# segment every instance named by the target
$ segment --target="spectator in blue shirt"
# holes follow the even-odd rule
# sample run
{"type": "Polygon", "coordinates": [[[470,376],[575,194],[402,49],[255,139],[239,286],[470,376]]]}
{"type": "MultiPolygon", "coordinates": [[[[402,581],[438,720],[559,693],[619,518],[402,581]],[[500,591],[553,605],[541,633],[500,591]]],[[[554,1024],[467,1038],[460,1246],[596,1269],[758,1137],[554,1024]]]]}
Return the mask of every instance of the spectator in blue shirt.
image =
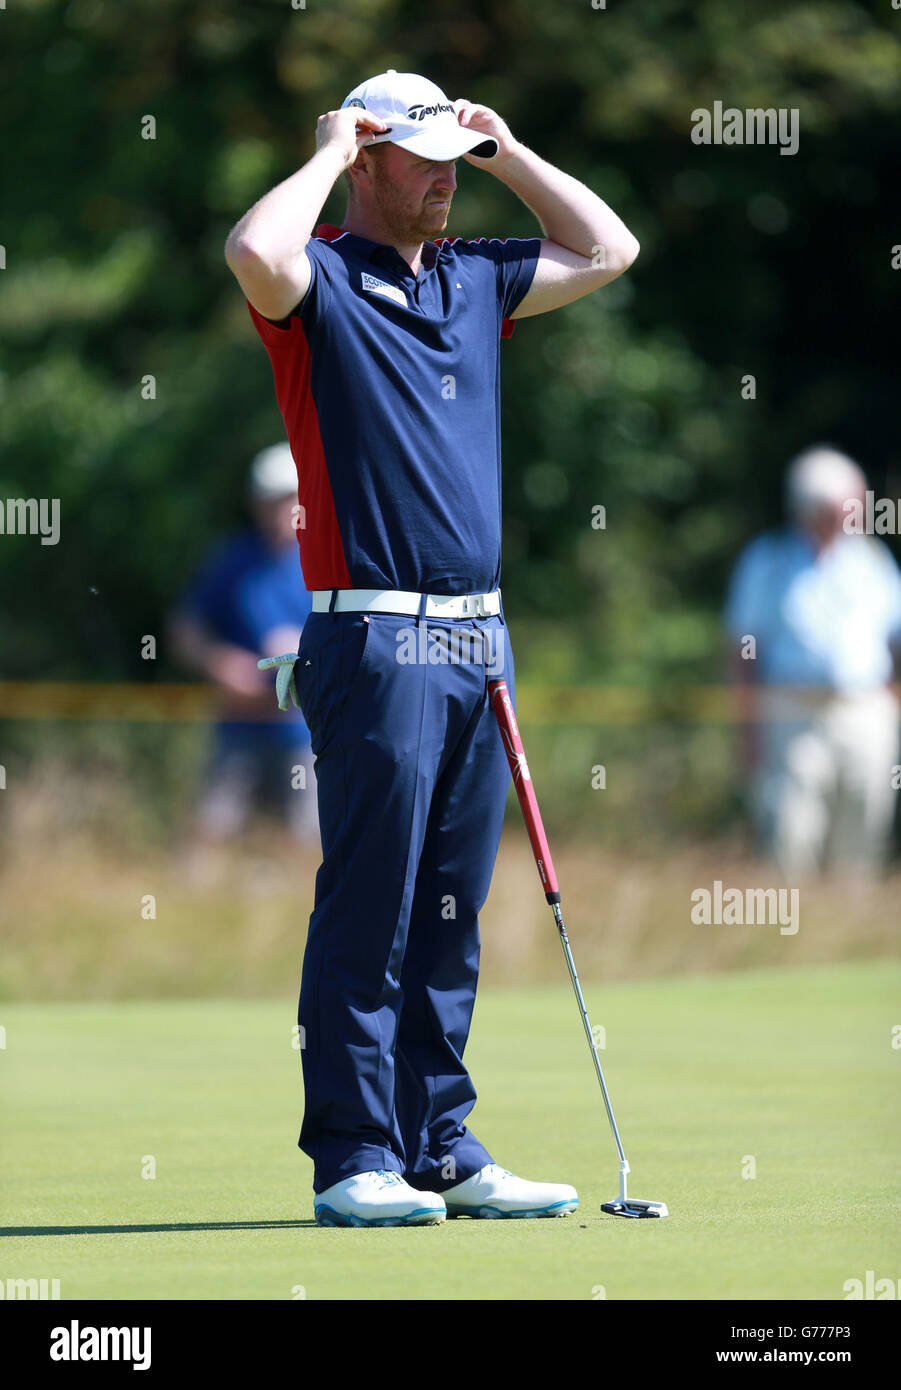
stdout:
{"type": "Polygon", "coordinates": [[[899,754],[898,707],[892,688],[895,650],[901,636],[901,572],[884,541],[848,532],[851,499],[864,500],[867,484],[859,465],[830,446],[818,445],[806,450],[791,463],[787,477],[788,527],[753,540],[741,554],[733,575],[726,609],[726,624],[734,653],[746,740],[744,769],[761,844],[790,876],[827,867],[872,872],[885,858],[891,830],[899,754]]]}
{"type": "Polygon", "coordinates": [[[198,832],[203,839],[219,840],[234,836],[245,827],[256,802],[276,801],[288,826],[302,840],[318,843],[315,784],[309,734],[300,712],[294,708],[273,718],[273,675],[258,670],[257,659],[297,648],[300,634],[312,606],[300,570],[297,540],[298,505],[296,468],[287,442],[265,450],[253,461],[249,481],[249,504],[253,526],[227,536],[205,560],[173,612],[169,627],[176,656],[185,668],[201,675],[217,688],[219,711],[213,753],[198,814],[198,832]]]}

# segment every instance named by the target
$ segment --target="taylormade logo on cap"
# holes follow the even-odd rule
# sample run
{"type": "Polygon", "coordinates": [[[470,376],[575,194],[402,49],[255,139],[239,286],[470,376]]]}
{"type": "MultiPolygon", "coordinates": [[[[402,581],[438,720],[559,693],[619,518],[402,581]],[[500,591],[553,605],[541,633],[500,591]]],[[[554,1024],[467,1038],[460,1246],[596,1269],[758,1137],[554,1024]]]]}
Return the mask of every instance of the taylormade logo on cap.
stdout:
{"type": "Polygon", "coordinates": [[[444,111],[453,113],[454,109],[450,104],[445,105],[440,104],[432,106],[415,105],[409,108],[407,114],[411,119],[421,121],[427,116],[434,115],[444,111]]]}
{"type": "Polygon", "coordinates": [[[388,130],[373,136],[367,144],[394,143],[424,159],[436,161],[454,160],[469,152],[484,158],[493,157],[499,148],[494,138],[460,126],[453,104],[438,86],[418,74],[400,73],[393,69],[366,80],[349,93],[341,107],[361,107],[384,122],[388,130]]]}

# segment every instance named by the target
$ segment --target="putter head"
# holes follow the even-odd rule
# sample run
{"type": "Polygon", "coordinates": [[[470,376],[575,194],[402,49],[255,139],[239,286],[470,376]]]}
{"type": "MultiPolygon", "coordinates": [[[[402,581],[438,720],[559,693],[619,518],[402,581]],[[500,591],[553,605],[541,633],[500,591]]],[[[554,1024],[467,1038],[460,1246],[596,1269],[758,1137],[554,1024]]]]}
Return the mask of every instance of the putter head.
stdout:
{"type": "Polygon", "coordinates": [[[669,1217],[668,1209],[665,1203],[631,1198],[613,1200],[601,1205],[602,1212],[628,1218],[660,1218],[669,1217]]]}

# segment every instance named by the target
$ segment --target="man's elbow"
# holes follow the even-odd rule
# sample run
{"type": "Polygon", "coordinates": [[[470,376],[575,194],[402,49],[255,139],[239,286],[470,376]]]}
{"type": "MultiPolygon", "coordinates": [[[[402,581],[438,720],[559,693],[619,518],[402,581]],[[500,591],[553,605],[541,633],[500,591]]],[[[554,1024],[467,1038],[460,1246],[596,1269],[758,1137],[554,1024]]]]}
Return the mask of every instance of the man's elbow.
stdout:
{"type": "Polygon", "coordinates": [[[621,243],[617,245],[611,256],[612,264],[608,260],[608,268],[619,274],[630,268],[638,256],[640,249],[640,244],[634,236],[628,233],[626,239],[621,243]]]}
{"type": "Polygon", "coordinates": [[[276,269],[259,248],[242,235],[232,234],[227,240],[225,248],[225,260],[246,298],[266,317],[279,318],[289,311],[282,307],[284,295],[273,288],[277,275],[276,269]]]}
{"type": "Polygon", "coordinates": [[[589,289],[599,288],[609,283],[629,269],[636,259],[640,250],[639,241],[627,231],[622,237],[594,246],[590,255],[591,275],[588,283],[589,289]]]}
{"type": "Polygon", "coordinates": [[[233,273],[237,276],[255,262],[259,262],[259,257],[242,233],[235,229],[229,235],[225,243],[224,254],[226,262],[233,273]]]}
{"type": "Polygon", "coordinates": [[[239,223],[228,236],[224,249],[225,259],[229,267],[240,281],[264,282],[279,273],[279,260],[273,253],[272,248],[261,242],[259,236],[250,232],[239,223]]]}

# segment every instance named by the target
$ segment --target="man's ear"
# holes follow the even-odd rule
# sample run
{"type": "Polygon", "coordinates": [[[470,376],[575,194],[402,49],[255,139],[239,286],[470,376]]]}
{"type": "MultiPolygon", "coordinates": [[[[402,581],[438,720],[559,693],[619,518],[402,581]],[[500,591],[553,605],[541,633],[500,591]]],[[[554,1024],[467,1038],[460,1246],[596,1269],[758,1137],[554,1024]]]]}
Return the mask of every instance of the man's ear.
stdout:
{"type": "Polygon", "coordinates": [[[370,184],[374,175],[377,152],[382,147],[376,146],[369,148],[364,147],[360,148],[354,161],[347,171],[354,188],[361,188],[370,184]]]}

